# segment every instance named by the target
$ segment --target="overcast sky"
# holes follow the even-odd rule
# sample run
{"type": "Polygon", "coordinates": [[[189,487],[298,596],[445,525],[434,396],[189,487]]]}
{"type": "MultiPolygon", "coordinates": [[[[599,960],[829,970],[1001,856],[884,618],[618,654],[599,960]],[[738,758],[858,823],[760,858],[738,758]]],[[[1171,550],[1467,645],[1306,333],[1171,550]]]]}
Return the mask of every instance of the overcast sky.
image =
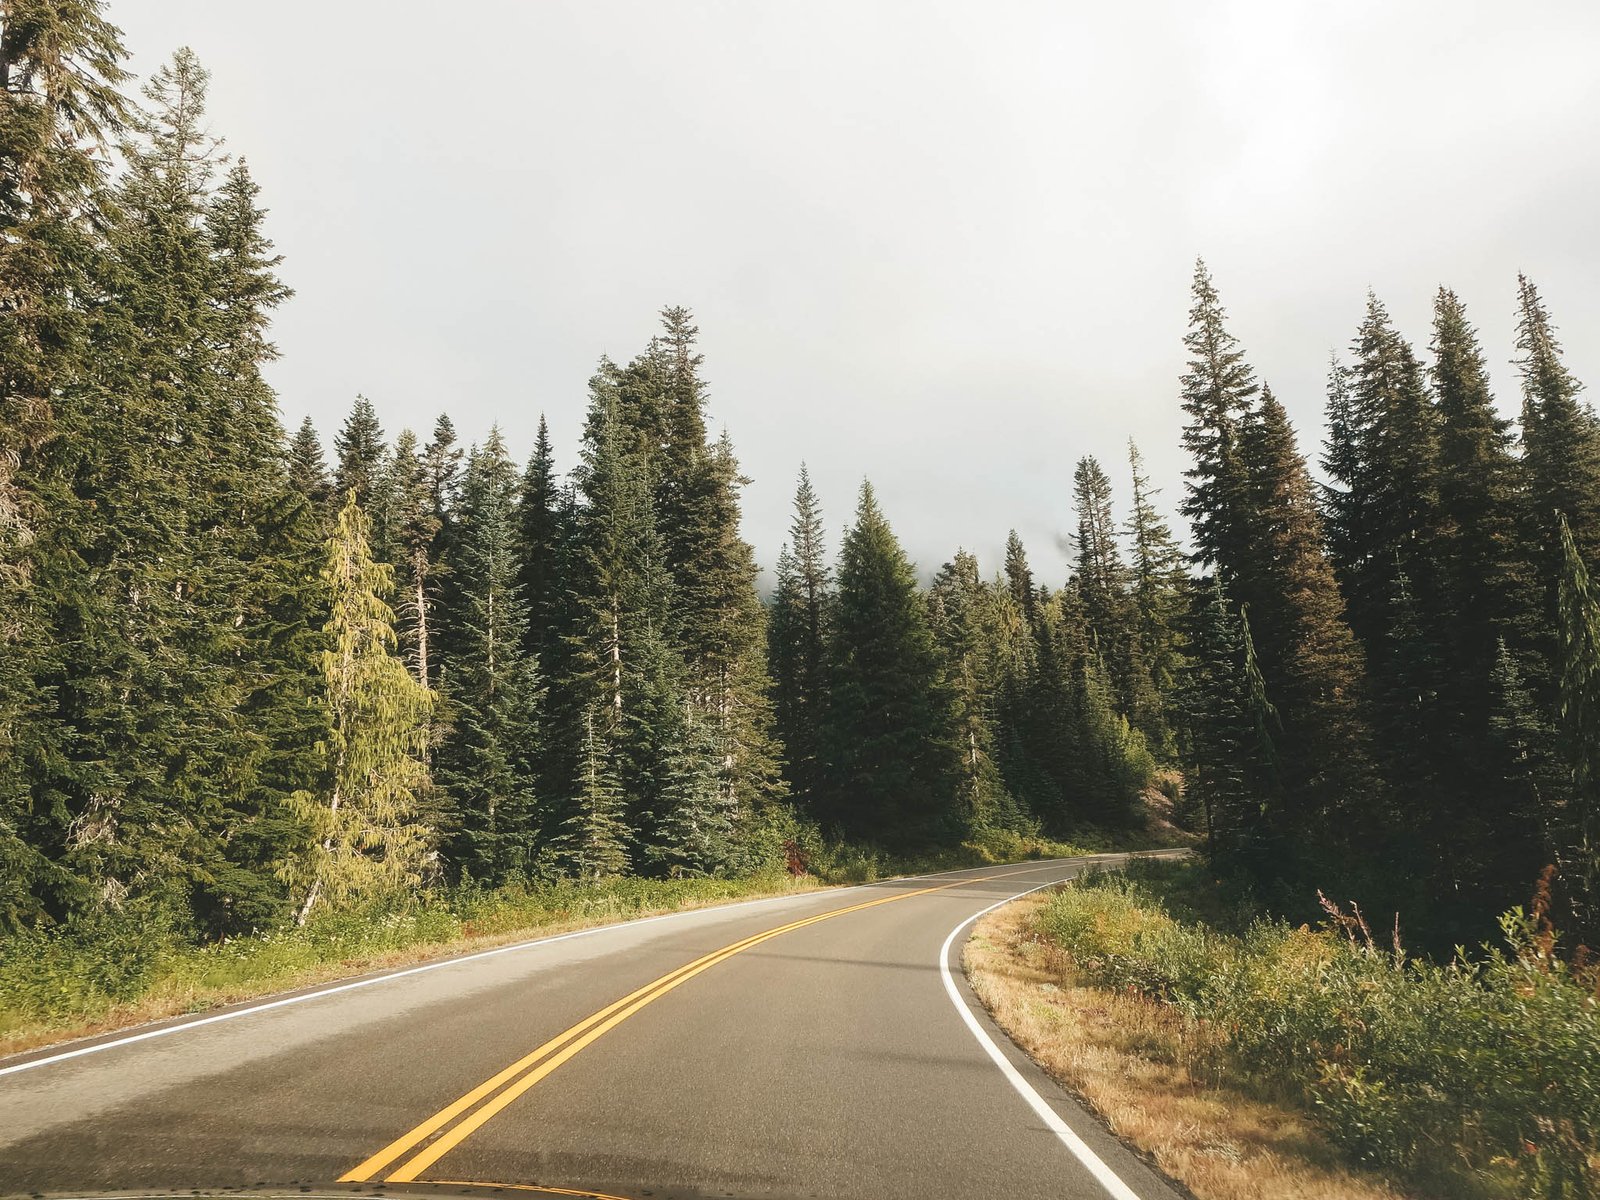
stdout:
{"type": "Polygon", "coordinates": [[[468,440],[498,421],[522,458],[543,410],[570,468],[594,362],[639,351],[666,303],[691,306],[701,327],[713,427],[728,427],[747,472],[745,531],[770,566],[785,535],[795,473],[808,460],[836,543],[865,475],[924,573],[967,545],[993,570],[1008,527],[1020,530],[1046,582],[1064,578],[1073,462],[1096,454],[1126,494],[1125,439],[1137,439],[1171,506],[1182,492],[1177,388],[1193,259],[1205,256],[1252,362],[1288,406],[1306,444],[1319,440],[1326,357],[1349,342],[1371,286],[1415,342],[1426,344],[1432,293],[1445,282],[1461,293],[1483,334],[1502,406],[1515,410],[1511,315],[1519,269],[1542,286],[1578,374],[1600,389],[1600,3],[1039,3],[461,0],[449,5],[408,0],[110,0],[141,77],[186,43],[213,73],[210,124],[254,169],[294,297],[279,314],[274,380],[290,427],[310,412],[328,440],[358,391],[374,400],[390,434],[448,411],[468,440]]]}

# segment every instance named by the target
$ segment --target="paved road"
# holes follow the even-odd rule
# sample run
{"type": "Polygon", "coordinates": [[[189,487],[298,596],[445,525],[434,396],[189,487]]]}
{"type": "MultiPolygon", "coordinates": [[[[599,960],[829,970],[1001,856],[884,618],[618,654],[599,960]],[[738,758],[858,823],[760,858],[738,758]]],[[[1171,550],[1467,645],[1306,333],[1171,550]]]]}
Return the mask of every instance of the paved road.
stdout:
{"type": "Polygon", "coordinates": [[[143,1030],[142,1040],[112,1038],[0,1061],[0,1194],[240,1188],[404,1193],[462,1189],[460,1183],[518,1185],[621,1197],[962,1197],[1160,1200],[1176,1196],[1008,1043],[977,1006],[958,970],[964,921],[1015,894],[1074,876],[1091,860],[1069,859],[907,879],[674,915],[457,959],[270,1006],[143,1030]]]}

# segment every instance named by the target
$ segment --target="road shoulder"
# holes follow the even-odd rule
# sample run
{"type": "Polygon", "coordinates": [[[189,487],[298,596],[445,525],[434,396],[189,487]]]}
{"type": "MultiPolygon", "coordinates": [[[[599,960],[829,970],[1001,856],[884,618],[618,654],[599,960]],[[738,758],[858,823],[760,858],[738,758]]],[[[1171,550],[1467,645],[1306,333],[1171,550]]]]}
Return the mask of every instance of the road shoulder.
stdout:
{"type": "Polygon", "coordinates": [[[1061,951],[1033,934],[1033,919],[1048,895],[1038,892],[988,914],[977,923],[962,955],[968,981],[995,1022],[1020,1049],[1154,1167],[1201,1200],[1396,1200],[1404,1194],[1383,1178],[1350,1167],[1302,1116],[1206,1080],[1203,1064],[1183,1062],[1173,1013],[1153,1001],[1073,984],[1061,951]]]}

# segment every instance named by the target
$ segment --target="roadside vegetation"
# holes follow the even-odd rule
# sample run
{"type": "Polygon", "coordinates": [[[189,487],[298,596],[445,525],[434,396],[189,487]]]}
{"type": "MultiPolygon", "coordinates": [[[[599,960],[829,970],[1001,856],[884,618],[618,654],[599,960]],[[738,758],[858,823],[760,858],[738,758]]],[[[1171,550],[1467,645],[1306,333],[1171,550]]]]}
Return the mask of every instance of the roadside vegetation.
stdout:
{"type": "Polygon", "coordinates": [[[1112,844],[1099,838],[1084,846],[1005,833],[919,857],[895,856],[867,847],[827,843],[810,836],[787,845],[788,865],[738,877],[618,878],[588,882],[557,878],[484,887],[469,884],[418,893],[397,892],[356,908],[320,912],[305,924],[215,941],[197,942],[193,926],[172,910],[141,902],[98,911],[66,925],[15,932],[0,938],[0,1055],[146,1021],[201,1011],[258,996],[530,937],[743,900],[933,871],[1098,852],[1112,844]]]}
{"type": "MultiPolygon", "coordinates": [[[[1563,1200],[1592,1196],[1600,1182],[1600,972],[1582,951],[1566,958],[1550,920],[1546,880],[1527,909],[1513,908],[1500,919],[1500,938],[1437,962],[1408,954],[1399,929],[1372,930],[1358,910],[1326,901],[1320,928],[1257,917],[1248,896],[1229,895],[1198,862],[1137,862],[1127,873],[1094,875],[1034,906],[1024,932],[1036,948],[1034,995],[1072,996],[1060,1018],[1083,1045],[1065,1050],[1067,1063],[1040,1057],[1204,1200],[1250,1196],[1385,1194],[1382,1183],[1300,1192],[1279,1177],[1286,1154],[1323,1173],[1347,1165],[1380,1170],[1405,1188],[1437,1196],[1563,1200]],[[1128,1061],[1111,1087],[1084,1066],[1109,1039],[1128,1061]],[[1167,1093],[1172,1111],[1149,1127],[1150,1088],[1167,1093]],[[1130,1091],[1146,1129],[1129,1129],[1125,1114],[1130,1091]],[[1216,1152],[1173,1149],[1186,1140],[1180,1126],[1216,1152]],[[1095,1016],[1114,1007],[1114,1032],[1095,1016]],[[1261,1128],[1241,1135],[1240,1122],[1261,1128]]],[[[1020,1040],[1046,1042],[1032,1017],[1020,1040]]],[[[1009,1028],[1018,1021],[997,1004],[997,1016],[1009,1028]]],[[[996,986],[979,985],[991,1004],[996,986]]]]}

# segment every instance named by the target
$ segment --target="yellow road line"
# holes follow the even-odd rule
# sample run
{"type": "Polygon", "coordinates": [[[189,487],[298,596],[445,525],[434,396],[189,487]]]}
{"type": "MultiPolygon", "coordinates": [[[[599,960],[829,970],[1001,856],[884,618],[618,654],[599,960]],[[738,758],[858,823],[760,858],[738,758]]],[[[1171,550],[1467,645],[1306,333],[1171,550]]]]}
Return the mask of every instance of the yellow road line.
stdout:
{"type": "Polygon", "coordinates": [[[968,879],[884,897],[805,918],[751,936],[696,959],[628,994],[560,1033],[413,1128],[340,1177],[340,1182],[369,1182],[384,1169],[502,1087],[501,1092],[386,1177],[387,1182],[414,1182],[417,1176],[518,1097],[609,1030],[673,988],[723,960],[774,937],[839,916],[922,895],[1027,873],[1023,870],[968,879]]]}

